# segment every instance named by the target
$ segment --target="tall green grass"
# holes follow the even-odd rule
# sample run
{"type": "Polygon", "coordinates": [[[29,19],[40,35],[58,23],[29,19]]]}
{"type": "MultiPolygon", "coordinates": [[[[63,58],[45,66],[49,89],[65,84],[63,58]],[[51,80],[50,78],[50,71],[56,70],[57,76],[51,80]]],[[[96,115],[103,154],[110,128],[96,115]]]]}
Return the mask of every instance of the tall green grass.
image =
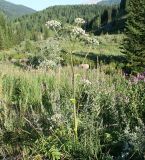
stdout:
{"type": "Polygon", "coordinates": [[[37,70],[24,71],[9,64],[2,64],[0,68],[0,97],[1,101],[0,110],[0,158],[13,159],[45,159],[73,159],[92,160],[96,159],[100,160],[119,159],[132,159],[134,160],[143,159],[143,155],[145,150],[145,135],[144,137],[145,121],[144,117],[145,111],[145,90],[143,81],[137,84],[127,80],[120,70],[116,70],[111,66],[106,67],[102,66],[92,70],[85,71],[77,67],[74,68],[75,74],[75,97],[73,97],[73,89],[70,68],[66,66],[62,69],[54,71],[50,70],[46,72],[37,70]],[[78,138],[77,142],[74,141],[73,114],[73,109],[72,98],[75,98],[76,108],[76,112],[78,128],[77,132],[78,138]]]}

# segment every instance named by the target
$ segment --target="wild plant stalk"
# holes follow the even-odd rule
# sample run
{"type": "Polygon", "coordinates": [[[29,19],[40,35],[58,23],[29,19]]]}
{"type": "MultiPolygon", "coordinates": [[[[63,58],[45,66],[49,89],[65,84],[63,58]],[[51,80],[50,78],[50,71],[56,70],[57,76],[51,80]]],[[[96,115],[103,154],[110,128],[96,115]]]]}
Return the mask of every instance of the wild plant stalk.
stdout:
{"type": "Polygon", "coordinates": [[[90,52],[92,47],[90,46],[88,51],[85,56],[82,62],[82,64],[84,64],[86,59],[90,52]]]}
{"type": "Polygon", "coordinates": [[[78,128],[77,113],[76,104],[76,100],[75,95],[76,97],[75,90],[75,74],[73,64],[73,58],[72,54],[74,53],[71,53],[71,65],[72,79],[73,93],[73,98],[74,100],[73,105],[73,109],[74,123],[74,138],[75,144],[78,140],[78,128]]]}
{"type": "MultiPolygon", "coordinates": [[[[77,127],[78,129],[77,118],[76,104],[75,100],[76,102],[75,97],[75,74],[74,70],[73,57],[73,52],[75,41],[73,41],[72,46],[72,48],[70,52],[71,64],[70,63],[72,75],[72,85],[73,93],[72,98],[73,96],[72,100],[73,108],[73,112],[74,124],[73,122],[74,126],[73,125],[74,129],[73,127],[74,132],[74,140],[76,143],[78,138],[77,133],[78,132],[77,129],[78,131],[77,127]]],[[[59,38],[58,31],[56,30],[56,26],[60,27],[62,25],[58,23],[60,22],[58,22],[53,20],[52,21],[48,21],[46,24],[49,26],[47,27],[52,27],[52,28],[55,32],[58,38],[59,38]]],[[[60,68],[60,58],[59,61],[59,85],[60,83],[60,73],[61,75],[60,71],[61,73],[60,68]]]]}
{"type": "Polygon", "coordinates": [[[75,91],[76,93],[75,88],[75,75],[74,66],[73,57],[73,53],[75,42],[75,40],[72,40],[72,47],[70,53],[71,62],[70,66],[71,66],[72,84],[73,93],[72,97],[74,98],[71,99],[73,106],[73,123],[74,137],[74,142],[77,143],[78,139],[78,129],[77,116],[76,101],[75,95],[76,97],[75,91]]]}
{"type": "MultiPolygon", "coordinates": [[[[59,75],[58,73],[59,79],[59,85],[60,83],[61,72],[61,68],[60,65],[61,67],[60,56],[60,51],[59,53],[59,75]]],[[[58,32],[55,28],[54,26],[53,29],[55,32],[57,36],[58,39],[59,37],[59,36],[58,32]]]]}
{"type": "MultiPolygon", "coordinates": [[[[84,20],[80,18],[76,18],[75,21],[76,25],[72,31],[70,37],[71,42],[72,46],[70,53],[70,63],[71,68],[72,88],[72,99],[71,99],[73,106],[73,123],[74,137],[74,141],[77,142],[78,140],[78,125],[77,112],[76,99],[75,76],[74,66],[73,57],[74,46],[76,41],[77,41],[77,38],[82,39],[88,43],[88,44],[93,44],[97,42],[99,42],[94,38],[92,38],[87,34],[85,32],[81,27],[85,22],[84,20]]],[[[58,37],[59,37],[58,33],[56,29],[57,28],[61,27],[61,26],[60,22],[54,21],[56,20],[51,20],[46,23],[48,27],[53,29],[58,37]]],[[[91,45],[90,45],[89,49],[85,56],[83,61],[82,64],[84,63],[87,57],[90,52],[91,48],[91,45]]],[[[60,80],[60,67],[59,69],[59,82],[60,80]]],[[[60,61],[59,62],[60,64],[60,61]]]]}

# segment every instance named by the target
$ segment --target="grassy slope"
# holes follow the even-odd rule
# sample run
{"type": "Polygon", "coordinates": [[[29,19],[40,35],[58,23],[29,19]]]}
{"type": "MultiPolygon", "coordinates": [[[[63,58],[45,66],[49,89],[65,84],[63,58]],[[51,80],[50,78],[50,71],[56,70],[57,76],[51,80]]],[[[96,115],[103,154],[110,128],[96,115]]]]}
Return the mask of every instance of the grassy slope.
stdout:
{"type": "MultiPolygon", "coordinates": [[[[77,59],[82,59],[85,54],[89,52],[91,53],[88,56],[88,61],[89,59],[96,62],[96,56],[99,55],[105,56],[106,54],[106,58],[110,56],[121,56],[122,54],[119,47],[121,43],[123,36],[124,35],[101,35],[103,36],[98,36],[97,38],[101,45],[91,48],[86,45],[85,46],[79,42],[76,42],[72,51],[77,54],[75,54],[77,59]]],[[[6,51],[1,51],[0,54],[0,59],[19,59],[26,58],[33,53],[25,53],[24,44],[26,43],[22,43],[21,45],[6,51]],[[14,49],[17,48],[17,51],[14,49]]],[[[67,51],[68,53],[71,49],[71,42],[68,41],[64,39],[59,41],[58,41],[60,46],[62,49],[67,51]]],[[[52,43],[54,42],[49,42],[49,38],[48,40],[44,40],[39,42],[32,42],[33,46],[39,46],[37,47],[47,46],[47,42],[52,43]]]]}

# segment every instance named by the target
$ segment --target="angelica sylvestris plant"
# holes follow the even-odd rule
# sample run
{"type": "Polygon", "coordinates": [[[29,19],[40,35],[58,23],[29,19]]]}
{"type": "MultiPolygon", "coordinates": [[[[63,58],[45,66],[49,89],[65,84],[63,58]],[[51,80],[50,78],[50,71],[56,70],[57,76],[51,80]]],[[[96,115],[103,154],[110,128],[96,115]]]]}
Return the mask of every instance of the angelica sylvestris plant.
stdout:
{"type": "MultiPolygon", "coordinates": [[[[72,81],[72,88],[73,92],[72,99],[70,99],[71,102],[73,106],[73,123],[74,137],[74,141],[77,142],[78,138],[77,139],[78,131],[78,123],[77,108],[76,103],[77,105],[76,98],[76,89],[75,82],[76,84],[75,75],[76,74],[74,70],[74,62],[73,58],[74,48],[76,41],[79,41],[77,40],[84,42],[85,46],[87,43],[89,49],[83,61],[83,63],[84,63],[89,53],[92,46],[95,45],[99,45],[99,43],[96,38],[92,37],[88,34],[87,34],[85,30],[80,27],[81,26],[84,24],[85,24],[85,20],[81,18],[76,18],[74,21],[76,25],[71,27],[73,28],[66,33],[71,34],[69,35],[71,44],[71,48],[69,53],[71,62],[70,67],[71,65],[72,81]]],[[[62,29],[66,30],[67,29],[66,27],[62,28],[61,23],[55,20],[52,20],[45,23],[49,30],[50,29],[54,30],[56,33],[58,37],[58,30],[62,29]]],[[[89,79],[87,82],[89,83],[89,79]]],[[[45,62],[44,64],[46,64],[45,62]]]]}

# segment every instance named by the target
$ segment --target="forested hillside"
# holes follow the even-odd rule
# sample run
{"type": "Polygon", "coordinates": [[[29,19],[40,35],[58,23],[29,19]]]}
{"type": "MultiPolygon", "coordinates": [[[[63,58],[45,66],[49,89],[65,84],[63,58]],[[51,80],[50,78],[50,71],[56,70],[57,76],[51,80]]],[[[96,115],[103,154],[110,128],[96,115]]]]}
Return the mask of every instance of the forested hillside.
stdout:
{"type": "Polygon", "coordinates": [[[99,16],[102,14],[103,10],[108,8],[107,6],[89,5],[75,5],[71,6],[68,5],[64,6],[58,6],[50,7],[42,11],[41,11],[29,16],[23,16],[23,17],[16,20],[16,22],[20,22],[22,26],[26,26],[28,30],[31,30],[33,28],[38,31],[42,31],[42,24],[45,24],[46,21],[53,19],[61,21],[63,24],[68,23],[72,24],[73,23],[75,18],[79,17],[83,18],[88,22],[95,16],[99,16]]]}
{"type": "Polygon", "coordinates": [[[96,34],[98,35],[102,33],[113,33],[124,32],[125,20],[124,15],[125,15],[124,11],[123,13],[124,7],[120,7],[119,5],[106,6],[96,5],[73,5],[71,6],[67,5],[65,6],[58,6],[50,7],[44,10],[30,15],[26,15],[16,19],[13,21],[9,21],[7,17],[2,13],[1,14],[1,27],[0,31],[1,43],[1,49],[4,48],[8,48],[12,46],[13,44],[17,44],[27,39],[28,40],[32,40],[36,41],[38,40],[47,39],[52,34],[50,33],[45,25],[46,21],[54,19],[55,20],[61,21],[62,25],[63,25],[67,23],[72,25],[74,23],[74,19],[78,17],[85,19],[86,23],[82,26],[87,32],[91,32],[96,34]]]}
{"type": "Polygon", "coordinates": [[[0,13],[0,50],[4,49],[9,48],[15,44],[16,44],[17,35],[16,32],[17,32],[14,27],[13,25],[6,17],[3,13],[0,13]]]}
{"type": "Polygon", "coordinates": [[[66,23],[73,24],[75,18],[80,17],[84,19],[85,19],[86,23],[83,27],[84,28],[88,31],[95,32],[99,34],[104,31],[105,32],[109,31],[114,32],[112,31],[118,32],[119,30],[123,31],[124,23],[124,22],[120,21],[121,17],[119,16],[120,12],[119,5],[108,6],[92,5],[75,5],[71,6],[65,5],[67,6],[58,6],[50,7],[45,10],[38,12],[37,13],[19,18],[15,21],[17,25],[21,28],[21,32],[29,32],[29,34],[24,34],[29,38],[35,40],[42,38],[42,36],[47,37],[48,33],[45,26],[45,22],[52,19],[61,21],[63,25],[64,24],[66,23]],[[120,27],[120,23],[123,24],[121,29],[118,27],[120,27]],[[114,30],[113,26],[115,25],[117,26],[114,30]],[[111,30],[110,27],[110,23],[112,23],[111,30]],[[118,26],[115,24],[119,22],[118,26]],[[105,28],[102,27],[106,26],[105,27],[105,28]],[[107,31],[106,29],[107,26],[107,31]]]}
{"type": "Polygon", "coordinates": [[[3,0],[0,0],[0,11],[3,11],[8,17],[13,18],[19,17],[23,15],[30,14],[36,12],[36,11],[32,9],[22,5],[16,5],[7,1],[3,0]]]}
{"type": "Polygon", "coordinates": [[[91,29],[95,34],[100,35],[102,33],[107,33],[114,34],[123,33],[125,28],[126,19],[126,15],[125,8],[126,0],[121,0],[120,4],[118,5],[112,5],[112,7],[110,7],[104,10],[102,14],[101,15],[101,25],[99,27],[95,27],[97,26],[96,23],[98,21],[98,17],[94,17],[94,19],[92,19],[91,24],[92,28],[91,29]]]}
{"type": "Polygon", "coordinates": [[[117,4],[117,5],[122,1],[120,0],[103,0],[99,2],[96,4],[103,5],[113,5],[117,4]]]}

